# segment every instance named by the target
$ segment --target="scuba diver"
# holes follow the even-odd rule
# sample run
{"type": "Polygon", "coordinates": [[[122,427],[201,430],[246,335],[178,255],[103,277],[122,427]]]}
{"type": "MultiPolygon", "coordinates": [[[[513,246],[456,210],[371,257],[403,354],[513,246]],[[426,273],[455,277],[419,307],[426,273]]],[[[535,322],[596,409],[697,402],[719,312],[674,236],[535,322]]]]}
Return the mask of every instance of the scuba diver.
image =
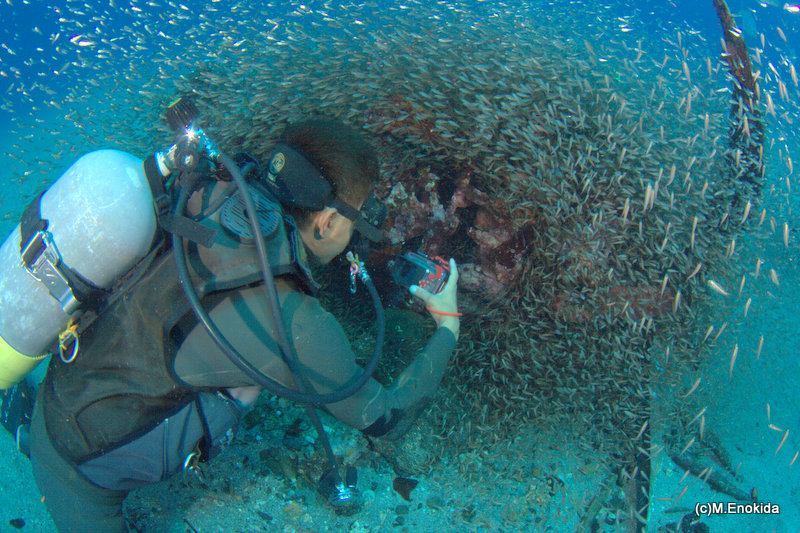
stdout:
{"type": "MultiPolygon", "coordinates": [[[[321,409],[368,436],[393,440],[405,433],[429,403],[444,374],[459,334],[456,292],[458,273],[454,259],[449,261],[449,277],[440,292],[430,292],[413,283],[408,290],[425,304],[438,327],[424,348],[388,388],[371,378],[384,336],[381,304],[360,259],[349,252],[352,284],[359,278],[367,287],[379,313],[376,353],[363,370],[357,363],[341,325],[314,297],[319,287],[311,275],[308,255],[324,265],[345,250],[355,232],[377,242],[385,210],[371,191],[380,171],[375,151],[356,130],[336,120],[316,119],[289,126],[271,152],[264,170],[249,156],[205,158],[197,143],[177,143],[169,153],[159,152],[145,160],[142,171],[149,183],[158,222],[145,254],[104,294],[75,321],[70,321],[39,388],[30,429],[30,456],[37,484],[59,532],[127,531],[121,504],[130,490],[159,481],[216,455],[232,439],[239,420],[264,389],[305,404],[331,467],[320,480],[319,489],[332,505],[353,513],[357,494],[354,468],[337,465],[314,408],[321,409]]],[[[79,173],[107,173],[119,167],[114,150],[102,150],[79,173]]],[[[25,258],[33,238],[24,223],[16,245],[25,258]]],[[[193,129],[191,118],[178,118],[190,141],[206,135],[193,129]]],[[[13,344],[8,326],[0,331],[8,346],[13,344]]],[[[38,218],[45,219],[46,194],[38,218]]]]}

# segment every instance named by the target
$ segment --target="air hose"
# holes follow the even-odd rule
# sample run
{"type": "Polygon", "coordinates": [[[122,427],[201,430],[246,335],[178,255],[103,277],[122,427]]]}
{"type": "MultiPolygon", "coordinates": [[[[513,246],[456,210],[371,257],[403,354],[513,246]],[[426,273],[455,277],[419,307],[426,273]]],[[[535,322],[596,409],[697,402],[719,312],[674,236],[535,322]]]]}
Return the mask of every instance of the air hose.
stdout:
{"type": "MultiPolygon", "coordinates": [[[[324,394],[304,392],[286,387],[265,375],[242,356],[223,335],[203,307],[191,281],[182,237],[172,233],[172,246],[174,250],[178,275],[184,292],[195,315],[217,345],[225,354],[229,360],[256,383],[272,393],[294,401],[316,405],[334,403],[352,395],[368,381],[374,372],[380,359],[385,331],[384,315],[379,296],[370,278],[362,278],[367,288],[376,311],[377,323],[376,344],[370,359],[361,375],[353,378],[339,389],[324,394]]],[[[258,237],[254,239],[262,274],[270,313],[283,358],[295,376],[301,376],[284,325],[276,290],[263,239],[258,237]]],[[[221,153],[217,159],[224,164],[236,183],[241,193],[254,236],[262,236],[256,209],[243,176],[232,160],[221,153]]],[[[175,214],[183,215],[191,192],[190,188],[182,187],[175,208],[175,214]]]]}
{"type": "MultiPolygon", "coordinates": [[[[229,360],[256,383],[274,394],[306,404],[305,408],[317,432],[328,463],[328,468],[320,480],[320,489],[339,514],[350,515],[358,511],[355,468],[349,466],[337,467],[337,462],[328,438],[315,407],[347,398],[360,389],[374,373],[380,358],[385,332],[385,321],[381,302],[373,283],[364,271],[360,276],[367,288],[376,311],[377,319],[376,343],[372,356],[361,375],[352,379],[341,388],[326,394],[317,394],[302,372],[285,330],[276,289],[263,239],[257,211],[242,173],[231,159],[223,154],[219,154],[216,159],[225,165],[241,194],[250,223],[264,282],[268,305],[283,359],[291,371],[297,389],[290,389],[265,375],[244,358],[228,341],[204,309],[191,281],[182,236],[172,233],[172,242],[178,274],[183,290],[196,317],[229,360]]],[[[174,213],[180,217],[184,212],[193,188],[184,186],[180,190],[174,213]]]]}

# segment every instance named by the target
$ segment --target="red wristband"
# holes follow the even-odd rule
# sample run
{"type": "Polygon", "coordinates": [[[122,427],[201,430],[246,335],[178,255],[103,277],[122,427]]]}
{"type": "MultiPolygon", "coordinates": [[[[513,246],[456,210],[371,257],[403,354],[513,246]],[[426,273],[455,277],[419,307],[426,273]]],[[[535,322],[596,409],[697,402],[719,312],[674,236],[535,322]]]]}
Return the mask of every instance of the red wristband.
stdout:
{"type": "Polygon", "coordinates": [[[458,313],[458,312],[454,313],[448,312],[439,311],[431,309],[430,307],[426,305],[426,309],[432,313],[433,313],[445,316],[451,316],[458,317],[462,316],[462,313],[458,313]]]}

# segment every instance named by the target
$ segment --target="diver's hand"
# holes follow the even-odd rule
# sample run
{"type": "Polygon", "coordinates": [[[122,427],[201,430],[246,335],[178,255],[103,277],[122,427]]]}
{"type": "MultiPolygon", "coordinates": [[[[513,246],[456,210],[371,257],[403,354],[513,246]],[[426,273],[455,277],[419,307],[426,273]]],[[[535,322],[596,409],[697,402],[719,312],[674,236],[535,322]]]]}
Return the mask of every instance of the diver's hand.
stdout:
{"type": "Polygon", "coordinates": [[[459,334],[460,324],[458,313],[456,291],[457,293],[458,272],[455,260],[451,258],[449,278],[442,291],[437,294],[432,294],[416,285],[409,287],[409,291],[415,296],[421,299],[426,305],[438,327],[446,327],[452,331],[457,339],[459,334]]]}

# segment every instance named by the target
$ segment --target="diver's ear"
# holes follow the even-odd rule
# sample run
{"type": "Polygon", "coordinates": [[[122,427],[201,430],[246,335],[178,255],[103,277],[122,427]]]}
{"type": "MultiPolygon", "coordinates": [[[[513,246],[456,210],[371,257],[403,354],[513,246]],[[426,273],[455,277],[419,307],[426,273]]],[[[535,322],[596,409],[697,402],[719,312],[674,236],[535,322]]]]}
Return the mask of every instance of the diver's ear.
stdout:
{"type": "Polygon", "coordinates": [[[331,207],[325,207],[324,209],[316,213],[314,220],[314,238],[320,240],[328,236],[333,232],[338,213],[336,209],[331,207]]]}

